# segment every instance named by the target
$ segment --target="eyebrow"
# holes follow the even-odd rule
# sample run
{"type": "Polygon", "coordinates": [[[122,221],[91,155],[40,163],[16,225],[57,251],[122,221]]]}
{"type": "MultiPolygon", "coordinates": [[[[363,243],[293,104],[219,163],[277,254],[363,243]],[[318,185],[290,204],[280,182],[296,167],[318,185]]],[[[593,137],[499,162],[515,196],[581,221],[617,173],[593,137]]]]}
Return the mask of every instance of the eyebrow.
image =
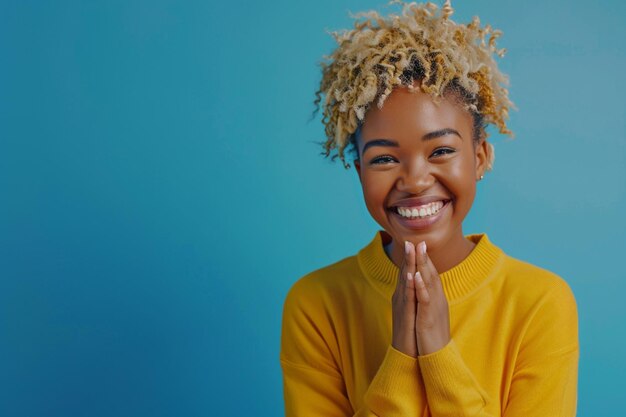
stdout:
{"type": "MultiPolygon", "coordinates": [[[[458,136],[459,138],[463,139],[459,132],[454,129],[450,128],[443,128],[445,129],[437,130],[426,134],[420,138],[424,141],[432,140],[449,134],[453,134],[458,136]]],[[[399,147],[399,142],[389,139],[375,139],[366,143],[362,151],[362,154],[365,154],[366,150],[371,147],[377,146],[386,147],[399,147]]]]}

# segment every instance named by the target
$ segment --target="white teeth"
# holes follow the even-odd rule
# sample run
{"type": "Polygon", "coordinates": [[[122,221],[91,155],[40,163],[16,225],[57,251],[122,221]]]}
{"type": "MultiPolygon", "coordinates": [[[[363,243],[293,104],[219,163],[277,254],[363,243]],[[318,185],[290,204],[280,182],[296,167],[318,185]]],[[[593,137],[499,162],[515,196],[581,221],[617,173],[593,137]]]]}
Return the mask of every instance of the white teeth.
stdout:
{"type": "Polygon", "coordinates": [[[397,212],[402,216],[406,218],[422,218],[434,215],[442,208],[444,204],[443,201],[437,201],[423,206],[411,208],[405,207],[398,207],[397,212]]]}

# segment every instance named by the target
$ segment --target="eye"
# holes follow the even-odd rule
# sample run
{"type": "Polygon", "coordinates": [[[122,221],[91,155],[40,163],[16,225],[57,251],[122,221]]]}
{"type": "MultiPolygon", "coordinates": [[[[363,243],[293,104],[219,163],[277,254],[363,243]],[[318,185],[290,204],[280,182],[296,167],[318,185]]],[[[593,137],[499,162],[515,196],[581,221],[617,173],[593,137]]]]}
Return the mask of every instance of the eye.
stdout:
{"type": "Polygon", "coordinates": [[[454,151],[456,150],[449,148],[439,148],[431,155],[435,156],[439,155],[443,155],[456,152],[454,151]],[[438,153],[441,151],[443,153],[438,153]]]}
{"type": "Polygon", "coordinates": [[[386,162],[393,161],[393,157],[392,157],[388,155],[384,155],[384,156],[377,157],[373,159],[370,163],[371,164],[383,164],[386,162]]]}

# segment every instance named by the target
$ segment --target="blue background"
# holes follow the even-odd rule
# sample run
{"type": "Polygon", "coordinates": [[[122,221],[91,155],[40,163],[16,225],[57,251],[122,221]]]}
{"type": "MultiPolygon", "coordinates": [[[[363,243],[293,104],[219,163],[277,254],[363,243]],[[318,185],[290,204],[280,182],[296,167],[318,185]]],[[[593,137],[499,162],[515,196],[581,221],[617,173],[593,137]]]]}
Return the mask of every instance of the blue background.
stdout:
{"type": "MultiPolygon", "coordinates": [[[[319,156],[324,133],[319,118],[307,123],[320,74],[317,63],[335,44],[326,32],[351,26],[349,13],[367,9],[390,10],[384,1],[224,2],[151,0],[147,1],[30,1],[0,2],[0,368],[0,413],[4,416],[282,416],[282,380],[278,359],[282,303],[289,288],[301,275],[353,254],[370,241],[378,227],[365,208],[356,173],[319,156]]],[[[511,78],[510,96],[520,109],[509,120],[517,139],[491,135],[496,151],[494,170],[486,174],[464,228],[465,234],[483,232],[511,255],[553,271],[568,280],[579,305],[581,352],[578,407],[580,416],[614,415],[623,409],[625,355],[624,206],[626,202],[625,68],[626,7],[624,2],[453,1],[454,19],[465,24],[475,14],[505,33],[499,43],[509,51],[500,66],[511,78]]]]}

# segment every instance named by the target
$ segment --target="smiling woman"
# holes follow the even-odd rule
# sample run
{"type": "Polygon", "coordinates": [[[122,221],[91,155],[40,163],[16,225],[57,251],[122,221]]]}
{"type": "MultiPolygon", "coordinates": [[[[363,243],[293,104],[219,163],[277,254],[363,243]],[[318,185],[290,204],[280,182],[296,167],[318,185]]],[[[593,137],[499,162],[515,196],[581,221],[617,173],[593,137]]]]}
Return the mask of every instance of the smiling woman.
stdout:
{"type": "Polygon", "coordinates": [[[462,225],[474,202],[478,183],[494,163],[493,147],[487,142],[486,124],[494,124],[503,134],[511,134],[504,122],[512,104],[503,85],[506,77],[500,73],[492,55],[504,54],[494,46],[499,33],[488,26],[481,28],[477,18],[465,26],[451,21],[452,7],[448,1],[440,10],[435,4],[404,4],[402,14],[383,18],[375,12],[363,14],[353,30],[336,36],[339,45],[323,66],[323,76],[316,103],[323,103],[326,132],[325,156],[334,148],[346,167],[344,149],[350,145],[355,154],[354,165],[362,187],[365,204],[373,219],[383,228],[358,253],[301,277],[291,288],[284,303],[280,360],[283,372],[286,416],[505,416],[509,417],[572,416],[576,414],[579,348],[577,305],[567,281],[550,271],[509,256],[484,233],[464,235],[462,225]]]}

